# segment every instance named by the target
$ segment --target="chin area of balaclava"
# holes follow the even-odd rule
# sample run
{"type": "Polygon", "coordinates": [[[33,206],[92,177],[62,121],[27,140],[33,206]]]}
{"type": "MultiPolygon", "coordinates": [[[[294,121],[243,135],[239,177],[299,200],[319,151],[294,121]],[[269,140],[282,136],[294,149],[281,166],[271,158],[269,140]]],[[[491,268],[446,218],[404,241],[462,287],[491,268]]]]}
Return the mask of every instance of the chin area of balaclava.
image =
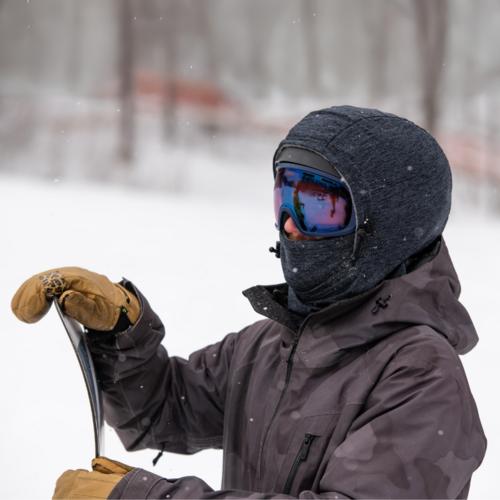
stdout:
{"type": "Polygon", "coordinates": [[[318,240],[290,240],[281,230],[280,235],[280,258],[285,280],[289,287],[289,308],[300,313],[306,313],[325,306],[342,298],[349,289],[357,270],[352,258],[354,235],[318,240]]]}
{"type": "Polygon", "coordinates": [[[373,109],[339,106],[311,112],[292,128],[275,153],[275,159],[287,148],[301,148],[319,155],[326,160],[342,175],[350,190],[357,222],[356,232],[350,235],[314,240],[290,240],[281,230],[280,237],[280,257],[285,279],[289,287],[289,309],[304,314],[363,293],[374,287],[404,265],[407,260],[427,247],[441,235],[448,217],[451,203],[451,175],[447,159],[434,138],[424,130],[408,120],[373,109]]]}

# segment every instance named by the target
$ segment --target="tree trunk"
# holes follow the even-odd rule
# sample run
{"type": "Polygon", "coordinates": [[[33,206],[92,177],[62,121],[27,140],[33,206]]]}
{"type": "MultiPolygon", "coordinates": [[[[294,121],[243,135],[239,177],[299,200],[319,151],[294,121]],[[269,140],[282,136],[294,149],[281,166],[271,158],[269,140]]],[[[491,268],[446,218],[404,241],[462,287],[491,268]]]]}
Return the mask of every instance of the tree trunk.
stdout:
{"type": "Polygon", "coordinates": [[[368,73],[369,91],[374,103],[388,95],[388,60],[389,36],[393,14],[393,6],[382,2],[370,2],[363,6],[362,12],[366,25],[366,39],[368,46],[368,73]]]}
{"type": "MultiPolygon", "coordinates": [[[[205,1],[194,0],[193,5],[196,15],[196,23],[199,38],[204,47],[205,72],[207,81],[212,85],[217,87],[218,79],[219,67],[212,27],[210,21],[210,4],[205,1]]],[[[201,124],[207,134],[213,135],[218,132],[219,127],[219,123],[217,115],[217,109],[213,108],[209,108],[201,124]]]]}
{"type": "Polygon", "coordinates": [[[251,42],[249,46],[249,53],[248,76],[253,88],[254,96],[258,98],[263,98],[269,88],[268,48],[269,36],[269,23],[275,21],[267,13],[265,9],[265,4],[261,1],[252,1],[245,4],[246,15],[248,20],[245,25],[249,32],[248,35],[251,42]]]}
{"type": "Polygon", "coordinates": [[[317,25],[318,5],[316,0],[301,0],[300,5],[301,13],[300,17],[303,28],[303,33],[305,61],[305,78],[307,93],[313,96],[317,95],[320,89],[320,72],[321,68],[319,60],[317,32],[317,25]]]}
{"type": "Polygon", "coordinates": [[[422,100],[424,119],[424,127],[432,133],[435,133],[439,112],[439,100],[438,95],[445,59],[448,22],[448,0],[414,0],[413,4],[415,9],[417,48],[420,60],[421,70],[422,100]]]}
{"type": "Polygon", "coordinates": [[[81,6],[83,4],[73,3],[71,11],[72,17],[71,21],[72,25],[72,36],[68,43],[70,48],[69,52],[68,71],[68,80],[70,89],[73,93],[77,93],[81,82],[82,52],[82,34],[81,23],[82,19],[81,6]]]}
{"type": "Polygon", "coordinates": [[[165,57],[164,76],[165,86],[163,96],[163,134],[166,141],[171,140],[175,138],[177,134],[177,65],[176,23],[179,22],[178,18],[179,10],[176,2],[171,0],[166,5],[163,30],[164,36],[165,57]]]}
{"type": "Polygon", "coordinates": [[[134,159],[135,151],[135,120],[134,97],[134,52],[133,25],[131,0],[117,0],[116,6],[118,11],[119,35],[119,91],[120,106],[119,111],[119,149],[118,154],[121,161],[126,165],[130,165],[134,159]]]}

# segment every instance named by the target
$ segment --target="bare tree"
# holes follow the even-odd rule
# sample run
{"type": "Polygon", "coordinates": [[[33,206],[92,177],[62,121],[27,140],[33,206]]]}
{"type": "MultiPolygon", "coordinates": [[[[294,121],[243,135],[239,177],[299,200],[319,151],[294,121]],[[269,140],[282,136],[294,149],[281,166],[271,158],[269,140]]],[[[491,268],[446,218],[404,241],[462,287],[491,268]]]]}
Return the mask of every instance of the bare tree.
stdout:
{"type": "Polygon", "coordinates": [[[266,92],[270,78],[268,61],[269,47],[268,48],[270,26],[273,21],[273,16],[269,15],[266,3],[254,0],[246,3],[245,13],[248,20],[245,24],[249,31],[249,38],[251,42],[249,45],[249,76],[251,80],[255,96],[259,97],[263,97],[266,92]]]}
{"type": "Polygon", "coordinates": [[[421,69],[422,101],[424,116],[424,125],[429,131],[434,132],[437,124],[439,109],[439,102],[438,95],[445,59],[449,9],[448,0],[414,0],[413,4],[415,11],[417,49],[420,61],[421,69]]]}
{"type": "Polygon", "coordinates": [[[317,94],[320,89],[320,75],[321,67],[319,59],[318,34],[317,26],[318,6],[317,0],[301,0],[300,6],[301,12],[301,21],[303,28],[303,34],[305,54],[305,76],[307,92],[313,95],[317,94]]]}
{"type": "MultiPolygon", "coordinates": [[[[192,4],[195,14],[198,35],[204,48],[204,55],[206,80],[212,84],[216,84],[218,81],[219,65],[212,26],[210,16],[210,4],[205,1],[193,0],[192,4]]],[[[217,132],[219,124],[213,111],[210,112],[207,120],[202,123],[207,133],[213,134],[217,132]]]]}
{"type": "Polygon", "coordinates": [[[163,131],[165,140],[170,140],[177,135],[177,56],[177,31],[176,27],[179,20],[178,18],[180,11],[179,7],[176,1],[170,0],[166,5],[164,12],[163,42],[165,53],[164,78],[165,86],[163,96],[163,131]]]}
{"type": "Polygon", "coordinates": [[[82,13],[81,11],[82,3],[73,3],[71,6],[71,11],[72,37],[68,42],[69,48],[68,69],[68,85],[74,92],[78,87],[81,78],[82,54],[82,13]]]}
{"type": "Polygon", "coordinates": [[[134,158],[135,148],[135,120],[134,97],[134,43],[133,16],[131,0],[116,0],[117,16],[119,25],[118,32],[119,64],[118,63],[120,108],[119,119],[119,157],[124,164],[131,164],[134,158]]]}
{"type": "Polygon", "coordinates": [[[390,26],[394,12],[393,6],[389,5],[385,2],[368,2],[363,5],[361,13],[366,23],[366,41],[368,44],[368,82],[370,86],[369,91],[375,101],[387,95],[388,79],[387,81],[389,58],[389,40],[390,26]]]}

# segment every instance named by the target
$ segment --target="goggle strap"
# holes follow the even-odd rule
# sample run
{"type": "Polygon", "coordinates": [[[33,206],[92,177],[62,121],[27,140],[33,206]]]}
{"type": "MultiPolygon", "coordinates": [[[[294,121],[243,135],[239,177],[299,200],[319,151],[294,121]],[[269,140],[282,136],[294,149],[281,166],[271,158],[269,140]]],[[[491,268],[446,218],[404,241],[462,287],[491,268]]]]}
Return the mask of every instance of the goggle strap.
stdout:
{"type": "Polygon", "coordinates": [[[340,178],[342,177],[340,173],[324,158],[318,154],[303,148],[285,146],[280,150],[278,151],[274,160],[274,170],[276,171],[279,162],[283,162],[296,164],[300,166],[306,165],[324,172],[330,175],[340,178]]]}

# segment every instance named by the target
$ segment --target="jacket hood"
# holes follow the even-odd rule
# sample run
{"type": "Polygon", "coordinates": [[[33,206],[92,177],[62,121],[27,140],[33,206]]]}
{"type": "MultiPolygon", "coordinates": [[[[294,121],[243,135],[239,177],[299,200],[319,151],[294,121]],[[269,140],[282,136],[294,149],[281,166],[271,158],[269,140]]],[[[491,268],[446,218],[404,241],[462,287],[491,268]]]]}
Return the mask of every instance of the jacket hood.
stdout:
{"type": "MultiPolygon", "coordinates": [[[[364,346],[396,332],[415,327],[427,327],[442,335],[458,354],[463,354],[471,350],[477,343],[478,337],[470,317],[464,306],[459,302],[460,284],[444,241],[441,240],[439,251],[434,258],[408,274],[384,281],[369,291],[354,298],[341,301],[309,315],[303,320],[298,329],[301,338],[298,353],[305,363],[311,367],[326,366],[347,349],[364,346]]],[[[274,298],[283,293],[284,285],[270,287],[257,286],[243,292],[257,312],[288,327],[289,337],[283,340],[290,342],[296,335],[297,318],[274,298]]]]}
{"type": "MultiPolygon", "coordinates": [[[[352,242],[352,255],[348,283],[342,286],[342,292],[335,295],[335,300],[356,296],[376,286],[403,263],[429,245],[441,235],[449,215],[451,200],[451,172],[445,155],[433,137],[423,129],[406,119],[376,110],[346,106],[338,106],[312,112],[296,124],[280,144],[275,154],[273,164],[291,151],[300,159],[297,151],[303,150],[313,153],[321,158],[341,175],[350,189],[356,220],[356,232],[352,242]]],[[[331,259],[337,258],[334,251],[331,259]]],[[[344,260],[350,256],[343,255],[344,260]]]]}

